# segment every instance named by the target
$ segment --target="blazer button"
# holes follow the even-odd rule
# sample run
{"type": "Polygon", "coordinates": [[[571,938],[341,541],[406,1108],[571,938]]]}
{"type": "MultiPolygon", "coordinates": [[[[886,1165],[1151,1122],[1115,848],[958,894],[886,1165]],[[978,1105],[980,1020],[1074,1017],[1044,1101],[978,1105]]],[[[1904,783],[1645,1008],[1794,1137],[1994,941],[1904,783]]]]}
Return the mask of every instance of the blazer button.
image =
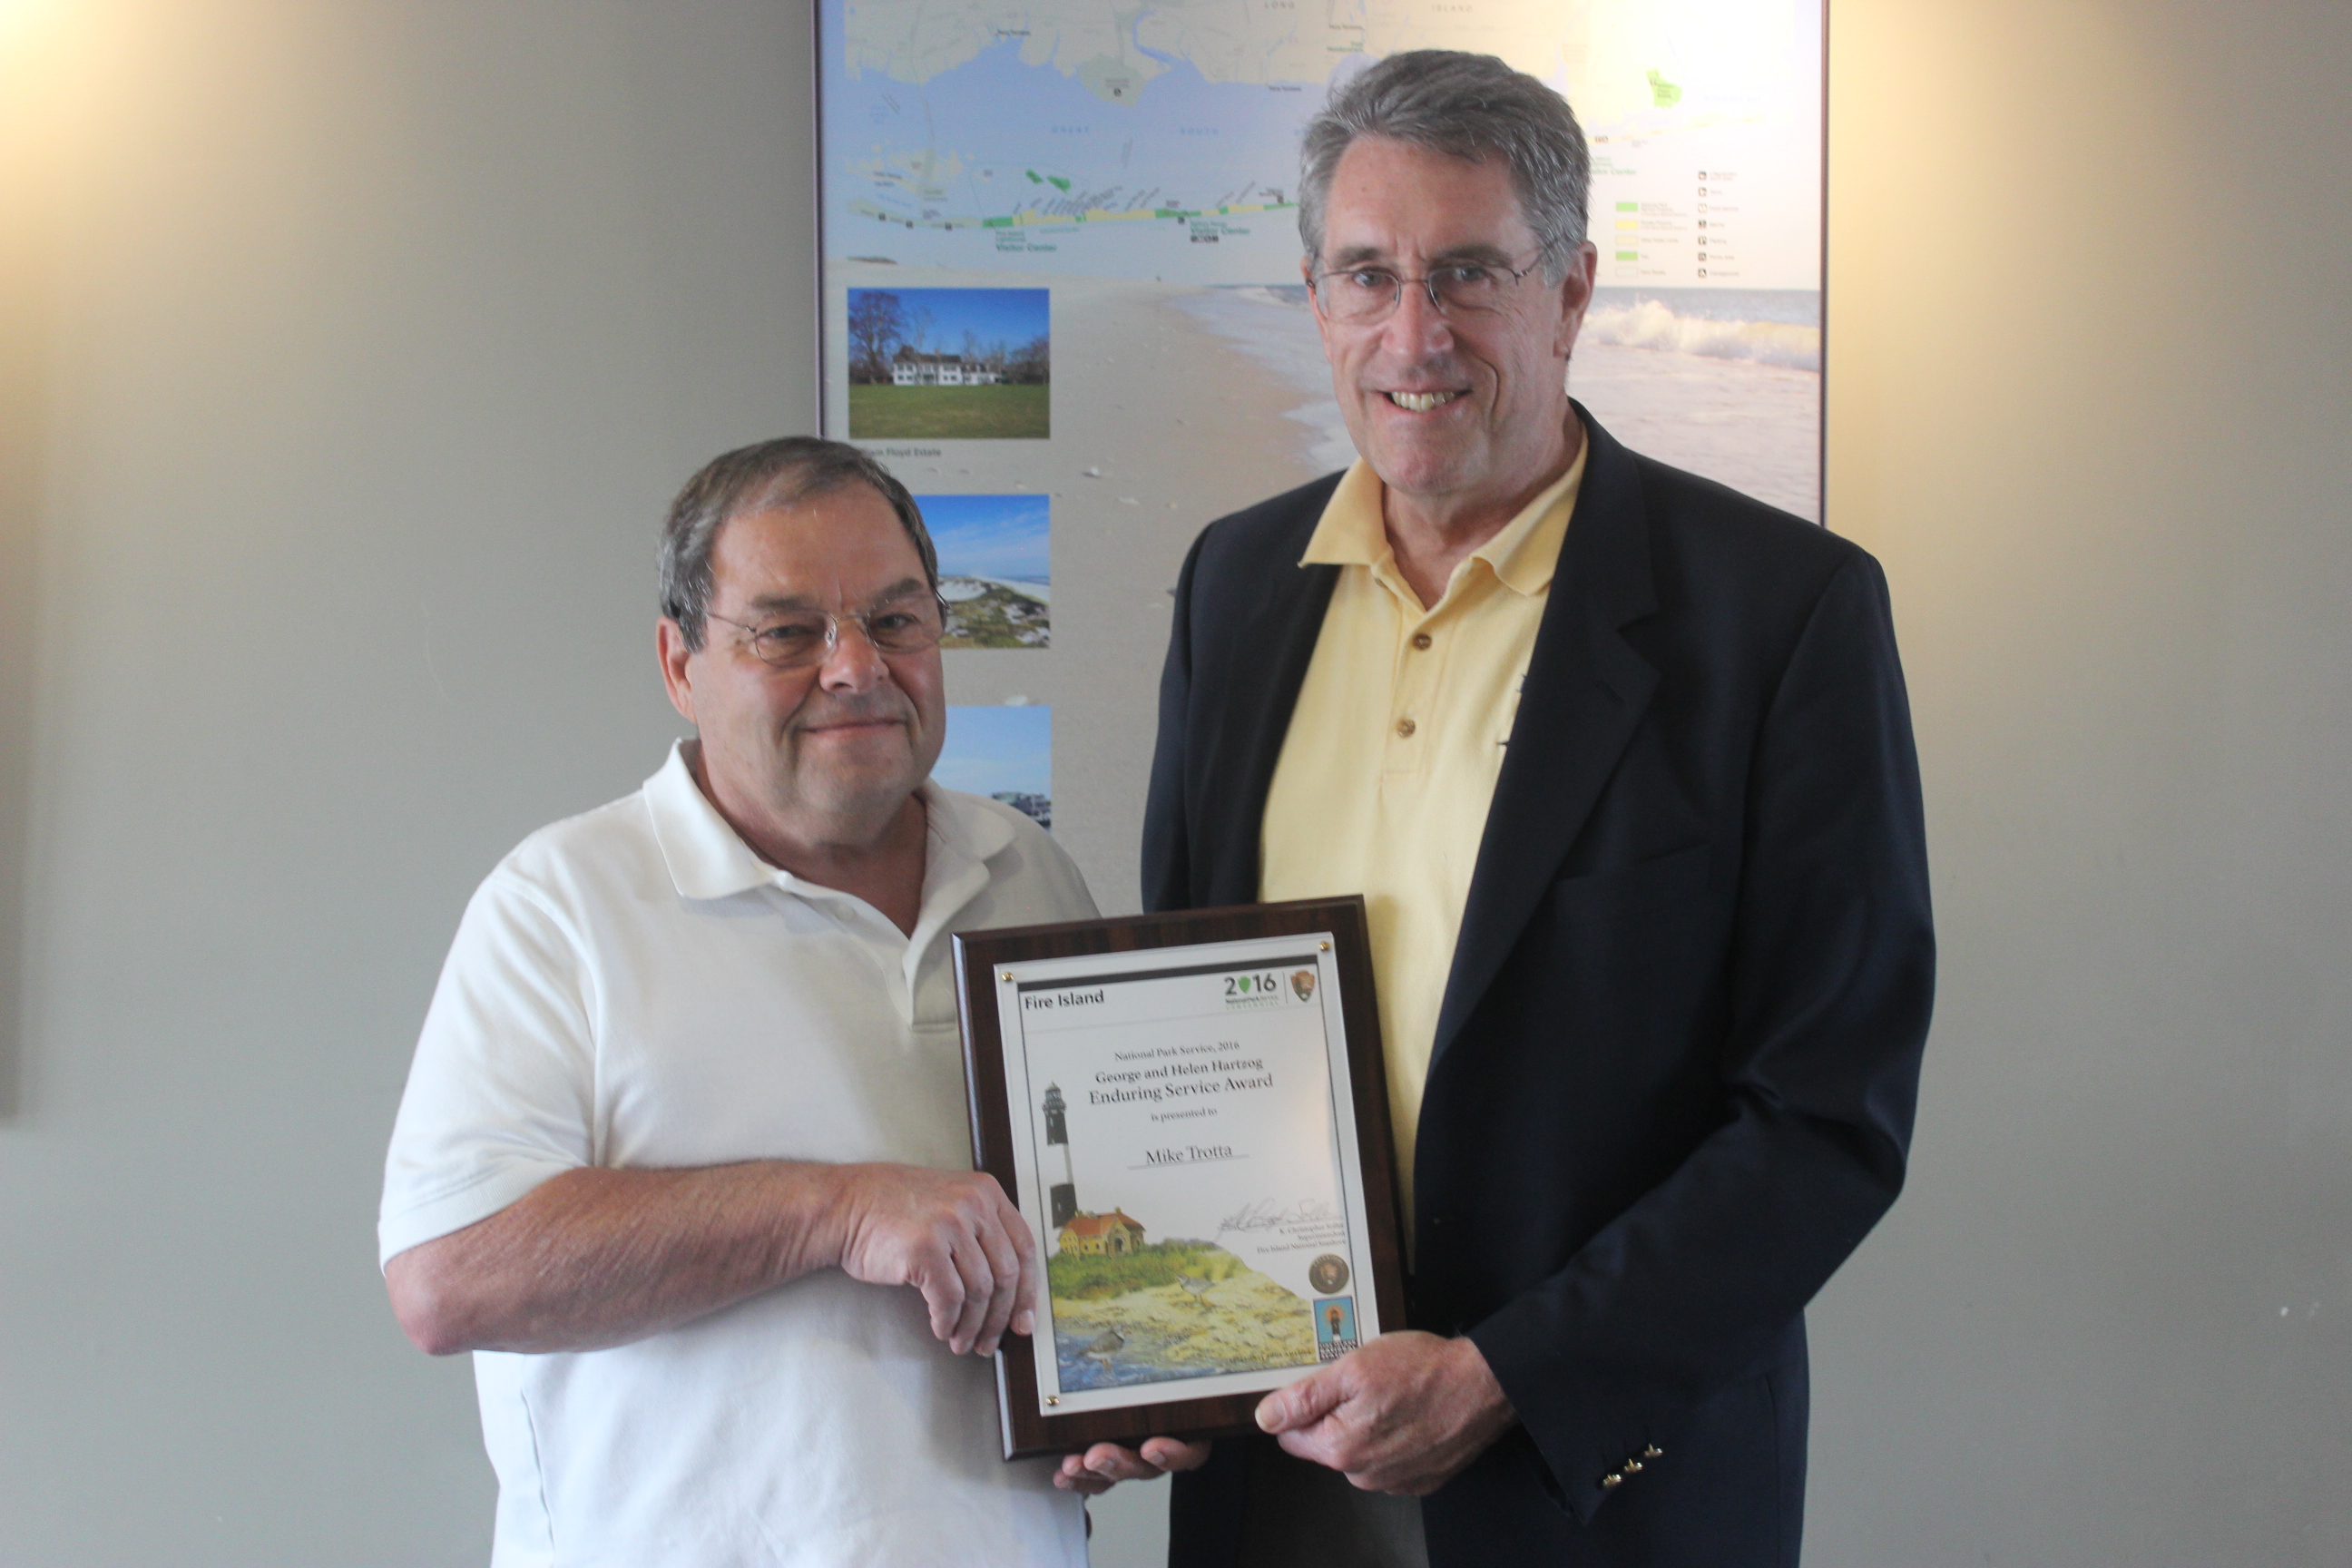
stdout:
{"type": "Polygon", "coordinates": [[[1640,1473],[1644,1468],[1643,1462],[1637,1458],[1630,1458],[1622,1465],[1622,1472],[1629,1476],[1640,1473]]]}
{"type": "Polygon", "coordinates": [[[1642,1457],[1646,1459],[1652,1459],[1662,1458],[1664,1453],[1663,1449],[1653,1444],[1644,1447],[1642,1457]]]}
{"type": "Polygon", "coordinates": [[[1602,1476],[1598,1485],[1605,1491],[1613,1489],[1622,1484],[1623,1477],[1614,1472],[1602,1476]]]}

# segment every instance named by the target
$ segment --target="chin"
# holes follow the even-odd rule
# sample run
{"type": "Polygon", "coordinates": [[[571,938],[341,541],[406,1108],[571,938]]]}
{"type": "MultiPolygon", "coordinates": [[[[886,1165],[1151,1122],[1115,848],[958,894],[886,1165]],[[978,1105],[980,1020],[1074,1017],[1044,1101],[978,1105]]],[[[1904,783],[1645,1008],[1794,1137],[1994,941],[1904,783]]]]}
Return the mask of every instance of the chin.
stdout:
{"type": "Polygon", "coordinates": [[[920,779],[909,779],[902,770],[885,776],[877,771],[832,776],[822,787],[809,793],[811,800],[825,814],[846,818],[891,817],[920,784],[920,779]]]}
{"type": "Polygon", "coordinates": [[[1368,459],[1387,487],[1410,496],[1441,496],[1462,488],[1472,465],[1458,449],[1436,452],[1419,447],[1390,448],[1368,459]]]}

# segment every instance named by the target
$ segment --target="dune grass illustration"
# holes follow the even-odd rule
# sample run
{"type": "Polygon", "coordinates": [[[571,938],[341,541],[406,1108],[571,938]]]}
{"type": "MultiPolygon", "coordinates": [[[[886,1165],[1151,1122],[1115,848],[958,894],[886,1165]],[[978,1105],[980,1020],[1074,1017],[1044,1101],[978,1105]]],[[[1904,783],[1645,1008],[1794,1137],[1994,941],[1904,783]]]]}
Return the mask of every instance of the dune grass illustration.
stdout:
{"type": "Polygon", "coordinates": [[[1056,1253],[1047,1263],[1056,1358],[1064,1390],[1079,1390],[1312,1364],[1318,1360],[1310,1303],[1213,1243],[1175,1239],[1110,1256],[1056,1253]]]}

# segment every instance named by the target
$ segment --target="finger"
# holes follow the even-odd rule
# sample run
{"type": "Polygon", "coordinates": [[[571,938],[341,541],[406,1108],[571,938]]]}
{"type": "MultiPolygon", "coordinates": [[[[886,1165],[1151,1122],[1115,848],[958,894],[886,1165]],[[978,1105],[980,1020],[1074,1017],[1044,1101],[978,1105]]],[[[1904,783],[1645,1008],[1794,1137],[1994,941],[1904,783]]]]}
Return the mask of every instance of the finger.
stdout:
{"type": "Polygon", "coordinates": [[[995,1352],[1017,1301],[1016,1293],[1020,1280],[1018,1254],[1001,1223],[1002,1215],[992,1215],[977,1237],[990,1267],[990,1292],[975,1347],[979,1354],[987,1355],[995,1352]]]}
{"type": "Polygon", "coordinates": [[[912,1282],[921,1292],[928,1307],[931,1330],[937,1339],[952,1343],[956,1329],[963,1311],[967,1294],[961,1272],[950,1255],[931,1258],[915,1269],[912,1282]]]}
{"type": "Polygon", "coordinates": [[[1104,1443],[1096,1445],[1086,1452],[1084,1458],[1086,1468],[1108,1481],[1147,1480],[1156,1479],[1164,1472],[1136,1452],[1115,1444],[1104,1443]]]}
{"type": "Polygon", "coordinates": [[[1278,1447],[1293,1457],[1328,1468],[1345,1471],[1345,1466],[1338,1451],[1338,1438],[1330,1427],[1319,1425],[1307,1429],[1285,1431],[1277,1436],[1278,1447]]]}
{"type": "Polygon", "coordinates": [[[1021,1212],[1008,1202],[1004,1202],[1006,1231],[1012,1239],[1016,1258],[1014,1291],[1009,1325],[1013,1332],[1025,1336],[1034,1333],[1036,1316],[1034,1305],[1040,1293],[1041,1268],[1035,1239],[1021,1212]]]}
{"type": "Polygon", "coordinates": [[[1053,1479],[1055,1486],[1058,1489],[1091,1496],[1108,1489],[1110,1484],[1086,1468],[1084,1456],[1080,1454],[1064,1455],[1057,1466],[1053,1479]]]}
{"type": "Polygon", "coordinates": [[[1395,1496],[1425,1496],[1436,1489],[1441,1480],[1420,1468],[1417,1463],[1392,1462],[1371,1465],[1363,1469],[1345,1472],[1346,1479],[1357,1489],[1395,1496]]]}
{"type": "Polygon", "coordinates": [[[1140,1449],[1140,1457],[1163,1472],[1181,1472],[1197,1468],[1206,1462],[1213,1447],[1209,1442],[1192,1442],[1164,1437],[1154,1437],[1145,1441],[1140,1449]]]}
{"type": "Polygon", "coordinates": [[[967,1231],[956,1238],[951,1255],[965,1293],[950,1347],[959,1355],[971,1349],[984,1322],[993,1292],[992,1274],[978,1239],[967,1231]]]}
{"type": "Polygon", "coordinates": [[[1339,1365],[1310,1375],[1268,1394],[1259,1405],[1255,1415],[1261,1430],[1276,1434],[1298,1430],[1318,1422],[1344,1401],[1345,1392],[1339,1365]]]}
{"type": "Polygon", "coordinates": [[[954,1348],[960,1324],[966,1312],[970,1295],[965,1271],[955,1256],[955,1234],[945,1219],[934,1218],[917,1241],[910,1237],[910,1246],[919,1247],[911,1281],[920,1289],[929,1309],[931,1328],[935,1337],[954,1348]]]}

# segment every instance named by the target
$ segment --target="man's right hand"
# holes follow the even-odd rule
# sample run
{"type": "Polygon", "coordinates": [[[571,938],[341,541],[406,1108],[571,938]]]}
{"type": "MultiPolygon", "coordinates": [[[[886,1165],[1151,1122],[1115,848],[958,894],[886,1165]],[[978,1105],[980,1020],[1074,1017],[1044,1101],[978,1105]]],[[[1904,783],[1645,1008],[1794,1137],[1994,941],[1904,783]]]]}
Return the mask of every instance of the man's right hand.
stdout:
{"type": "Polygon", "coordinates": [[[436,1355],[481,1349],[538,1353],[604,1349],[668,1331],[811,1272],[837,1265],[859,1281],[920,1290],[935,1333],[957,1352],[992,1352],[1006,1329],[1030,1332],[1038,1279],[1034,1244],[1024,1223],[990,1176],[892,1164],[753,1162],[672,1170],[581,1168],[555,1176],[488,1219],[395,1255],[384,1271],[395,1312],[415,1342],[436,1355]]]}
{"type": "Polygon", "coordinates": [[[1034,1331],[1038,1268],[1035,1246],[1027,1226],[993,1178],[983,1173],[953,1173],[907,1165],[875,1163],[839,1167],[840,1267],[855,1279],[879,1286],[913,1286],[926,1300],[932,1331],[956,1353],[992,1354],[1007,1329],[1025,1336],[1034,1331]]]}

